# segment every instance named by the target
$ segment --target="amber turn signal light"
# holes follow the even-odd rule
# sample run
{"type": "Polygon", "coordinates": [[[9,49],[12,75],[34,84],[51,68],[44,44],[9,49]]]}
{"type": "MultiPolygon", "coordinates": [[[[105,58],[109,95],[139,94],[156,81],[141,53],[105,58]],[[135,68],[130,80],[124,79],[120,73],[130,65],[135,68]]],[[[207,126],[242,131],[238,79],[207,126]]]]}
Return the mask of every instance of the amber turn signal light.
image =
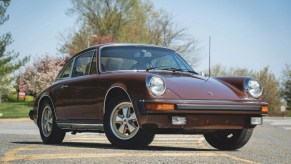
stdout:
{"type": "Polygon", "coordinates": [[[174,110],[174,104],[146,104],[145,106],[147,110],[163,110],[161,111],[170,110],[174,110]]]}
{"type": "Polygon", "coordinates": [[[264,113],[268,113],[268,106],[267,105],[263,105],[262,108],[262,112],[264,113]]]}

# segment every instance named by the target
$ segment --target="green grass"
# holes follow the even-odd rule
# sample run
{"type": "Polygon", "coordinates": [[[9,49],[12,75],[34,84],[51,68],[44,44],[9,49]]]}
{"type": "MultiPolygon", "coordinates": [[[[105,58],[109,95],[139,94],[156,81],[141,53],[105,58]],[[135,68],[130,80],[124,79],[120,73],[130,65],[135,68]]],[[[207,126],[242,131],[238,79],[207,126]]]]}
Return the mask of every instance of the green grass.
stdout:
{"type": "Polygon", "coordinates": [[[0,117],[1,118],[26,118],[30,117],[28,115],[30,109],[32,109],[32,103],[22,102],[1,102],[0,105],[0,113],[2,113],[2,117],[0,117]]]}
{"type": "MultiPolygon", "coordinates": [[[[15,93],[16,94],[11,94],[8,99],[9,102],[16,102],[17,100],[17,94],[15,93]]],[[[26,95],[25,103],[26,102],[32,102],[33,100],[33,96],[26,95]]],[[[19,99],[19,102],[24,102],[24,100],[23,99],[19,99]]]]}

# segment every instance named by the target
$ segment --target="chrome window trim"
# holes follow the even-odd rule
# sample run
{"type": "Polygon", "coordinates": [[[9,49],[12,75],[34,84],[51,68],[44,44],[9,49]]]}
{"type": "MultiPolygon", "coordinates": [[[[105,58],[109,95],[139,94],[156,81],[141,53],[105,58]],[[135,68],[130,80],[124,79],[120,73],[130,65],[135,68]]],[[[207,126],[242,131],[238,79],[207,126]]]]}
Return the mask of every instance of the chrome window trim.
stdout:
{"type": "MultiPolygon", "coordinates": [[[[73,61],[74,59],[73,65],[71,69],[70,76],[70,78],[75,78],[79,77],[88,76],[86,75],[79,76],[73,77],[72,76],[72,72],[77,58],[85,54],[86,53],[92,52],[93,50],[92,56],[91,54],[91,58],[90,69],[91,69],[92,62],[94,54],[96,53],[96,49],[91,49],[89,50],[77,55],[78,56],[74,56],[74,57],[73,61]]],[[[87,74],[89,75],[91,74],[87,74]]]]}
{"type": "MultiPolygon", "coordinates": [[[[98,51],[94,50],[94,53],[93,53],[90,65],[89,74],[87,75],[93,75],[91,73],[92,65],[94,58],[95,55],[96,57],[96,61],[97,59],[97,55],[96,52],[98,51]]],[[[93,73],[96,74],[97,74],[97,72],[93,73]]],[[[96,68],[98,67],[96,66],[95,66],[96,68]]],[[[96,62],[97,65],[97,60],[96,62]]]]}
{"type": "MultiPolygon", "coordinates": [[[[72,74],[73,68],[74,67],[76,58],[82,55],[84,55],[84,53],[88,53],[89,52],[94,51],[91,57],[92,58],[91,61],[90,69],[91,69],[93,58],[93,57],[96,53],[96,49],[89,49],[89,50],[79,54],[73,57],[70,61],[72,65],[72,68],[71,68],[69,77],[63,78],[59,78],[59,75],[61,71],[65,68],[66,65],[67,67],[67,63],[59,72],[59,73],[56,78],[54,82],[61,80],[69,79],[72,78],[72,74]]],[[[88,75],[90,75],[89,73],[88,75]]],[[[77,75],[76,77],[78,77],[77,75]]]]}
{"type": "Polygon", "coordinates": [[[73,59],[69,61],[68,64],[65,65],[59,72],[54,82],[58,81],[59,80],[63,80],[71,78],[71,75],[74,62],[75,59],[73,59]],[[60,73],[64,70],[67,65],[68,67],[69,62],[70,63],[72,64],[72,68],[71,69],[68,77],[63,78],[59,78],[60,73]]]}

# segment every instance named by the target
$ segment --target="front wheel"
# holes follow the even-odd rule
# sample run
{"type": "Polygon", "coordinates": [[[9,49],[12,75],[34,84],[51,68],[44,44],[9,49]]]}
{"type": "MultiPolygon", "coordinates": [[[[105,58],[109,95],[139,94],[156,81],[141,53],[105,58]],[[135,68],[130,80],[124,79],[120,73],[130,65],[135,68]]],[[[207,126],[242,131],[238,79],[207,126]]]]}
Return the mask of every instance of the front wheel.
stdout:
{"type": "Polygon", "coordinates": [[[57,125],[55,121],[55,118],[53,108],[50,102],[46,101],[41,105],[41,107],[40,112],[41,110],[39,125],[40,134],[42,139],[45,144],[58,144],[62,142],[65,136],[66,132],[60,129],[57,125]]]}
{"type": "Polygon", "coordinates": [[[109,103],[105,113],[104,124],[104,130],[107,137],[110,142],[115,146],[121,148],[140,148],[144,147],[148,145],[153,141],[154,137],[154,131],[149,129],[144,129],[140,127],[132,103],[125,99],[124,100],[116,99],[112,99],[109,103]]]}
{"type": "Polygon", "coordinates": [[[235,150],[240,148],[244,146],[249,140],[252,134],[253,130],[254,129],[243,129],[239,130],[228,130],[211,133],[208,133],[204,134],[204,136],[207,142],[213,147],[220,150],[235,150]]]}

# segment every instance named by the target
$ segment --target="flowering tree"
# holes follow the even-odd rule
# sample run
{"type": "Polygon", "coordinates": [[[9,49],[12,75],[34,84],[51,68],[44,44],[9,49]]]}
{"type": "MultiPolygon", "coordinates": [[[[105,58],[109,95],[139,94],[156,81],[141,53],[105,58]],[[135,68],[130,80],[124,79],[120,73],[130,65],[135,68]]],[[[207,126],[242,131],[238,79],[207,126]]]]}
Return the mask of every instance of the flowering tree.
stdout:
{"type": "Polygon", "coordinates": [[[65,59],[64,58],[49,56],[50,55],[45,55],[41,57],[40,57],[36,60],[34,62],[31,66],[26,67],[24,72],[20,75],[19,80],[20,83],[22,83],[24,88],[20,88],[20,89],[27,90],[31,91],[33,94],[35,96],[43,90],[53,83],[58,73],[64,64],[65,63],[65,59]]]}

